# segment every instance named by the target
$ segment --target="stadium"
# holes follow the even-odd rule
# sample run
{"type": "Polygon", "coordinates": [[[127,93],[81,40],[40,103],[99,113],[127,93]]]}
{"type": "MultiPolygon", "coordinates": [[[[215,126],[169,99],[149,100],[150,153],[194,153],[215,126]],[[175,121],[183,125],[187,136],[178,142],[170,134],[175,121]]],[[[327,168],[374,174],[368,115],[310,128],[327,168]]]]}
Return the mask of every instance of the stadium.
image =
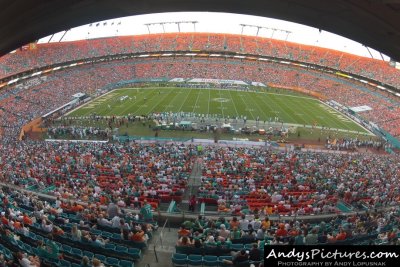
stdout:
{"type": "MultiPolygon", "coordinates": [[[[20,38],[24,45],[7,41],[0,47],[3,54],[0,58],[0,207],[1,215],[0,266],[263,266],[269,263],[263,258],[264,249],[273,245],[337,245],[399,245],[400,105],[400,78],[395,48],[380,42],[375,47],[389,55],[374,57],[369,48],[364,46],[369,56],[293,41],[288,29],[236,23],[237,32],[198,31],[202,22],[173,19],[163,22],[147,22],[141,25],[148,33],[117,34],[127,19],[103,21],[93,19],[85,20],[79,15],[71,26],[86,23],[84,37],[66,40],[80,29],[74,28],[56,34],[56,30],[36,32],[38,40],[20,38]],[[112,34],[94,35],[108,27],[118,29],[112,34]],[[259,35],[260,30],[270,34],[259,35]]],[[[353,35],[362,40],[360,33],[353,35]]]]}

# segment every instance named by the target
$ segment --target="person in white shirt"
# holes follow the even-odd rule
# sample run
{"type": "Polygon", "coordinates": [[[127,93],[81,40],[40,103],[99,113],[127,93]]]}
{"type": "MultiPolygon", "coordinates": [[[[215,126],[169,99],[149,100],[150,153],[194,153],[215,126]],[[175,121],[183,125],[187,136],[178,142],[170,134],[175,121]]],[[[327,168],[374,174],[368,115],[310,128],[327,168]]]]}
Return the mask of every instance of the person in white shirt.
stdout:
{"type": "Polygon", "coordinates": [[[19,264],[23,267],[40,267],[40,260],[38,256],[29,256],[29,257],[25,254],[21,253],[23,252],[19,252],[17,253],[17,257],[19,264]]]}
{"type": "Polygon", "coordinates": [[[230,235],[230,231],[225,228],[227,227],[223,224],[220,225],[220,230],[218,231],[218,235],[226,240],[230,235]]]}
{"type": "Polygon", "coordinates": [[[61,201],[59,197],[57,197],[57,200],[55,202],[55,208],[60,208],[62,202],[61,201]]]}
{"type": "Polygon", "coordinates": [[[112,223],[108,220],[103,217],[103,215],[99,215],[98,221],[97,219],[99,225],[102,226],[107,226],[111,227],[112,223]]]}
{"type": "Polygon", "coordinates": [[[117,203],[118,206],[122,208],[127,206],[126,205],[126,204],[124,200],[123,199],[119,199],[117,203]]]}
{"type": "Polygon", "coordinates": [[[51,233],[53,230],[53,225],[49,220],[48,222],[45,218],[44,220],[43,218],[41,226],[42,230],[48,233],[51,233]]]}
{"type": "Polygon", "coordinates": [[[111,221],[112,225],[110,225],[114,228],[119,228],[120,226],[120,222],[121,218],[117,215],[118,216],[114,216],[111,221]]]}
{"type": "Polygon", "coordinates": [[[242,231],[247,231],[248,229],[249,221],[247,220],[245,215],[242,215],[241,219],[239,221],[239,226],[242,231]]]}
{"type": "Polygon", "coordinates": [[[255,215],[255,217],[253,221],[251,222],[252,228],[256,231],[261,228],[261,222],[258,216],[259,215],[255,215]]]}

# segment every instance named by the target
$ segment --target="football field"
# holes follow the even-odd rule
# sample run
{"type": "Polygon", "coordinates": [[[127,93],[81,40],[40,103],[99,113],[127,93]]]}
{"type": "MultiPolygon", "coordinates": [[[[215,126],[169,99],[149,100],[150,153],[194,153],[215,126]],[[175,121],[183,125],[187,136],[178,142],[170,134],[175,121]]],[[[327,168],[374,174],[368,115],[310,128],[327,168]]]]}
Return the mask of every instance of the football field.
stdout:
{"type": "Polygon", "coordinates": [[[104,116],[122,116],[130,114],[135,115],[144,115],[161,112],[190,112],[201,114],[217,115],[232,118],[246,116],[248,120],[254,120],[258,117],[260,121],[272,121],[276,119],[285,123],[304,125],[314,125],[365,133],[366,130],[345,116],[317,100],[307,96],[288,94],[284,91],[270,92],[253,92],[223,89],[168,88],[130,88],[128,89],[118,89],[97,98],[80,107],[67,115],[72,117],[89,116],[93,114],[104,116]]]}

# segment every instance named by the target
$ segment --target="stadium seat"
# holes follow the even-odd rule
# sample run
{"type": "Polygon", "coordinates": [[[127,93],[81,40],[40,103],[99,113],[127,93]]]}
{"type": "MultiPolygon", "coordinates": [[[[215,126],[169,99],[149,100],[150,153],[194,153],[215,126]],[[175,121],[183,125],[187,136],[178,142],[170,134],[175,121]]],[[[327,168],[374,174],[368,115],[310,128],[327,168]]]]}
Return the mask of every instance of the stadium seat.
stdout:
{"type": "Polygon", "coordinates": [[[112,238],[113,234],[105,231],[102,231],[102,236],[108,239],[112,238]]]}
{"type": "Polygon", "coordinates": [[[73,255],[78,258],[81,258],[83,255],[82,250],[77,248],[72,248],[71,253],[73,255]]]}
{"type": "Polygon", "coordinates": [[[113,233],[111,238],[118,241],[118,240],[122,240],[122,238],[120,234],[114,233],[113,233]]]}
{"type": "Polygon", "coordinates": [[[138,249],[145,249],[147,246],[146,242],[130,242],[130,246],[133,247],[137,248],[138,249]]]}
{"type": "Polygon", "coordinates": [[[115,249],[117,253],[128,253],[128,248],[124,246],[117,245],[115,249]]]}
{"type": "Polygon", "coordinates": [[[188,262],[188,256],[184,254],[174,253],[172,256],[172,262],[174,267],[183,266],[187,266],[188,262]]]}
{"type": "Polygon", "coordinates": [[[68,245],[62,245],[62,251],[67,253],[72,254],[72,247],[68,245]]]}
{"type": "Polygon", "coordinates": [[[102,262],[106,262],[105,261],[107,257],[101,254],[95,254],[94,258],[96,258],[102,262]]]}
{"type": "Polygon", "coordinates": [[[242,243],[237,243],[239,244],[232,244],[231,247],[232,250],[238,250],[236,251],[241,250],[242,250],[244,246],[242,243]]]}
{"type": "Polygon", "coordinates": [[[102,235],[102,231],[97,229],[91,229],[91,233],[95,235],[102,235]]]}
{"type": "Polygon", "coordinates": [[[116,249],[116,245],[115,244],[107,243],[106,243],[104,248],[106,249],[115,250],[116,249]]]}
{"type": "Polygon", "coordinates": [[[68,261],[61,259],[59,262],[60,265],[58,266],[63,267],[70,267],[71,265],[72,264],[68,261]]]}
{"type": "Polygon", "coordinates": [[[107,257],[105,262],[104,263],[109,266],[111,266],[118,267],[119,265],[119,260],[115,258],[111,257],[107,257]]]}
{"type": "Polygon", "coordinates": [[[39,255],[40,254],[39,250],[35,247],[32,248],[32,253],[35,255],[39,255]]]}
{"type": "Polygon", "coordinates": [[[40,235],[36,235],[36,240],[45,242],[44,238],[40,235]]]}
{"type": "Polygon", "coordinates": [[[38,240],[36,238],[36,234],[32,232],[29,232],[28,235],[31,239],[36,240],[38,240]]]}
{"type": "Polygon", "coordinates": [[[249,250],[251,250],[253,246],[253,243],[249,243],[251,244],[244,244],[244,249],[249,250]]]}
{"type": "Polygon", "coordinates": [[[200,255],[189,254],[187,260],[188,266],[201,266],[203,263],[202,256],[200,255]]]}
{"type": "Polygon", "coordinates": [[[141,250],[136,248],[128,248],[128,253],[132,258],[136,260],[136,259],[140,259],[142,255],[141,252],[141,250]]]}
{"type": "Polygon", "coordinates": [[[5,248],[4,247],[3,251],[5,258],[10,260],[14,258],[12,253],[9,249],[5,248]]]}
{"type": "Polygon", "coordinates": [[[87,256],[90,260],[91,259],[94,257],[94,253],[93,253],[89,251],[83,251],[83,256],[87,256]]]}
{"type": "Polygon", "coordinates": [[[203,266],[218,266],[219,262],[218,264],[218,258],[217,256],[205,255],[203,258],[203,266]]]}
{"type": "Polygon", "coordinates": [[[134,267],[134,262],[126,260],[120,260],[119,265],[119,267],[134,267]]]}
{"type": "Polygon", "coordinates": [[[32,247],[28,244],[24,243],[23,246],[24,250],[28,253],[31,254],[32,252],[32,247]]]}
{"type": "Polygon", "coordinates": [[[46,261],[52,265],[56,265],[57,266],[61,264],[59,259],[47,258],[45,258],[45,262],[46,261]]]}
{"type": "Polygon", "coordinates": [[[219,256],[218,258],[219,266],[233,266],[230,264],[228,264],[224,262],[225,260],[232,261],[232,256],[219,256]]]}

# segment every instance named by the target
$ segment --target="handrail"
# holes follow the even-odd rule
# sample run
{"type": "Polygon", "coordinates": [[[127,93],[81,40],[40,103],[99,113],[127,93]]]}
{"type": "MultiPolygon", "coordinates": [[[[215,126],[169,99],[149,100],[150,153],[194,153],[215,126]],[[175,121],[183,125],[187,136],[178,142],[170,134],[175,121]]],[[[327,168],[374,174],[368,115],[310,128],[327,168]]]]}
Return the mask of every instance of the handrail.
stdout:
{"type": "MultiPolygon", "coordinates": [[[[162,249],[163,247],[163,243],[162,239],[163,237],[163,233],[168,222],[168,217],[164,223],[163,227],[161,229],[158,241],[160,242],[162,249]]],[[[153,248],[156,261],[156,262],[160,262],[158,260],[157,250],[156,252],[156,247],[158,243],[159,242],[155,242],[153,248]]]]}

